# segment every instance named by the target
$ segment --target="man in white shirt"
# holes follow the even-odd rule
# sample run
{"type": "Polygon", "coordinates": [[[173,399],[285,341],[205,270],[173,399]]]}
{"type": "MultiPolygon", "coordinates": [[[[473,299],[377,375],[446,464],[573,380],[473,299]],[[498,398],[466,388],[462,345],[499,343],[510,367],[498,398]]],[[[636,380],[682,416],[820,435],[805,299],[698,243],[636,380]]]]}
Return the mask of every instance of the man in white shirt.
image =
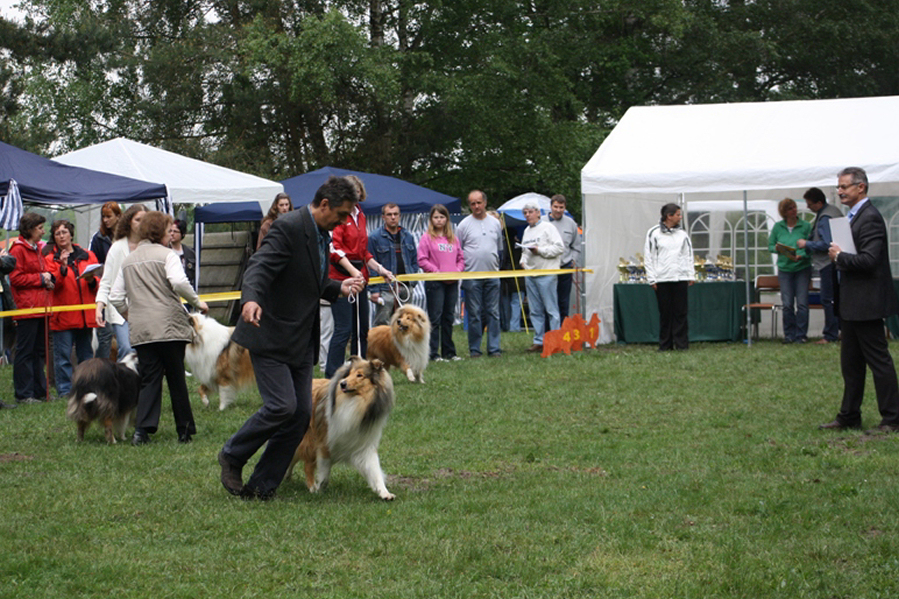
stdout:
{"type": "MultiPolygon", "coordinates": [[[[553,225],[541,219],[540,209],[536,202],[527,202],[522,211],[529,226],[524,230],[521,244],[522,248],[521,265],[524,270],[558,269],[564,248],[561,236],[553,225]]],[[[543,337],[546,330],[546,322],[545,313],[549,315],[549,330],[555,330],[561,327],[557,294],[557,275],[526,276],[526,284],[530,318],[535,332],[533,344],[527,351],[532,352],[543,352],[543,337]]]]}

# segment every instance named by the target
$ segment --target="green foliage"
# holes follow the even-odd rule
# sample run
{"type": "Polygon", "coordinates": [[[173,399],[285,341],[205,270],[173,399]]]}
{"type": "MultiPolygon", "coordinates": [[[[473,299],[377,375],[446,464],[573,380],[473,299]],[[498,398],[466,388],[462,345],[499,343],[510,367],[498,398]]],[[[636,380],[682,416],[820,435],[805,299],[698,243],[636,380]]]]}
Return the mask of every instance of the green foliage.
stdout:
{"type": "MultiPolygon", "coordinates": [[[[503,334],[503,357],[429,365],[424,386],[409,383],[394,371],[397,403],[381,443],[381,461],[397,501],[381,503],[352,468],[337,465],[327,491],[311,496],[298,478],[285,482],[273,503],[244,503],[221,489],[215,457],[222,444],[260,404],[255,390],[248,391],[226,412],[193,404],[199,433],[191,445],[178,445],[166,397],[159,431],[149,446],[107,445],[95,426],[80,445],[61,402],[0,411],[0,478],[7,508],[0,529],[6,550],[0,568],[3,598],[143,596],[344,597],[383,596],[408,597],[895,597],[897,544],[895,463],[899,455],[899,435],[817,431],[839,409],[839,346],[756,344],[694,344],[688,352],[658,353],[652,346],[617,346],[545,359],[526,353],[529,334],[503,334]]],[[[879,421],[872,389],[864,405],[865,422],[872,427],[879,421]]],[[[11,367],[0,368],[0,384],[11,394],[11,367]]],[[[456,330],[456,347],[465,347],[464,332],[456,330]]]]}
{"type": "Polygon", "coordinates": [[[277,180],[328,165],[393,175],[460,197],[476,186],[486,191],[493,206],[521,192],[564,193],[576,218],[580,212],[579,170],[630,105],[748,101],[898,94],[899,82],[899,0],[845,3],[838,0],[615,0],[600,3],[590,0],[429,0],[25,0],[34,19],[22,27],[0,20],[0,45],[6,63],[0,64],[0,136],[34,151],[61,152],[120,135],[277,180]]]}

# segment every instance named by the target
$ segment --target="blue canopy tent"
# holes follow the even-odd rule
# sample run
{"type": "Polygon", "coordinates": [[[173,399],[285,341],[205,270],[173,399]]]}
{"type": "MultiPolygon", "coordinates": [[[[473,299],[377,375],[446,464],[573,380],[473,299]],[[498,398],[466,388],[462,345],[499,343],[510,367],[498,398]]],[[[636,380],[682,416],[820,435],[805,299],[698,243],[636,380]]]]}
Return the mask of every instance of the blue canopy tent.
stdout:
{"type": "Polygon", "coordinates": [[[160,209],[168,210],[166,186],[62,164],[4,143],[0,142],[0,227],[8,230],[17,228],[22,212],[22,201],[40,204],[62,204],[71,205],[100,204],[110,201],[126,202],[156,201],[160,209]]]}
{"type": "Polygon", "coordinates": [[[244,202],[214,203],[196,207],[194,213],[195,222],[200,223],[221,223],[255,221],[262,221],[263,215],[259,202],[248,201],[244,202]]]}
{"type": "Polygon", "coordinates": [[[356,175],[365,185],[367,198],[361,205],[364,214],[380,214],[383,206],[391,202],[398,204],[402,213],[427,213],[434,204],[443,204],[451,214],[461,212],[461,200],[393,177],[330,167],[326,167],[281,181],[285,190],[291,197],[296,207],[311,202],[316,191],[332,175],[337,176],[356,175]]]}

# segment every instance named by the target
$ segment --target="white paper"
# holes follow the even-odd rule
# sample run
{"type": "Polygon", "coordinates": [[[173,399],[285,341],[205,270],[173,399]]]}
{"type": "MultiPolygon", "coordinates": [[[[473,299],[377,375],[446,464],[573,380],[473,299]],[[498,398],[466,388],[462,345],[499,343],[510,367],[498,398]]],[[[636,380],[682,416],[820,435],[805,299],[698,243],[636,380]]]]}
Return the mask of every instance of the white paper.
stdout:
{"type": "Polygon", "coordinates": [[[856,248],[852,237],[849,219],[845,217],[840,218],[831,218],[829,222],[831,231],[832,241],[839,247],[841,251],[856,255],[856,248]]]}

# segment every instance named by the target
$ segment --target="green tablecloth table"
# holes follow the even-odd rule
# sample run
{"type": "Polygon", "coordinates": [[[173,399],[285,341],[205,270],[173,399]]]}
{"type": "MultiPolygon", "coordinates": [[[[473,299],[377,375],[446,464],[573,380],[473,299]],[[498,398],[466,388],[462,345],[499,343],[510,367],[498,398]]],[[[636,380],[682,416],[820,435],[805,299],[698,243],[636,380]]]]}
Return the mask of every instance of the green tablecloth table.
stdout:
{"type": "MultiPolygon", "coordinates": [[[[698,282],[689,288],[689,341],[738,341],[742,339],[743,312],[742,307],[746,302],[746,286],[744,281],[698,282]]],[[[614,328],[618,342],[629,343],[658,343],[659,321],[658,307],[654,290],[648,284],[615,284],[614,289],[614,328]]]]}

